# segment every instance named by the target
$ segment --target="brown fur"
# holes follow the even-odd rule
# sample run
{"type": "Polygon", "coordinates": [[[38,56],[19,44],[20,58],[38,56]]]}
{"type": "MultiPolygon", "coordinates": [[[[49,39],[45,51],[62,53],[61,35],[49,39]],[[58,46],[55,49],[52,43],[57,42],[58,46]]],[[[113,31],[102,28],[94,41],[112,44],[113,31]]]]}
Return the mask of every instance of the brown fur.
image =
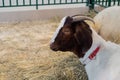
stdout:
{"type": "Polygon", "coordinates": [[[73,22],[73,19],[71,17],[67,17],[66,21],[63,27],[58,34],[55,40],[50,46],[51,49],[55,51],[70,51],[74,53],[79,57],[83,57],[84,56],[86,51],[91,47],[92,43],[92,33],[91,29],[90,29],[88,24],[85,22],[81,20],[79,21],[80,20],[73,22]]]}

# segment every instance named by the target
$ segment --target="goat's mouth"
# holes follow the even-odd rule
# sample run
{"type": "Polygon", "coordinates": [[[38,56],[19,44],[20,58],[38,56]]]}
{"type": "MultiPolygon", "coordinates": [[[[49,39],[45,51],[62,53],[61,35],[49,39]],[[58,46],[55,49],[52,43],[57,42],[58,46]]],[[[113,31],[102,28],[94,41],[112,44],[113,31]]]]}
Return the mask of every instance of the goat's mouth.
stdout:
{"type": "Polygon", "coordinates": [[[51,48],[50,46],[50,49],[54,51],[58,51],[58,49],[56,48],[51,48]]]}
{"type": "Polygon", "coordinates": [[[58,51],[60,49],[58,47],[52,44],[50,44],[50,49],[54,51],[58,51]]]}
{"type": "Polygon", "coordinates": [[[56,51],[64,51],[62,52],[71,51],[63,48],[61,48],[57,47],[51,44],[50,47],[51,50],[56,51]]]}
{"type": "Polygon", "coordinates": [[[62,52],[70,51],[62,48],[52,47],[50,45],[50,49],[54,51],[64,51],[62,52]]]}

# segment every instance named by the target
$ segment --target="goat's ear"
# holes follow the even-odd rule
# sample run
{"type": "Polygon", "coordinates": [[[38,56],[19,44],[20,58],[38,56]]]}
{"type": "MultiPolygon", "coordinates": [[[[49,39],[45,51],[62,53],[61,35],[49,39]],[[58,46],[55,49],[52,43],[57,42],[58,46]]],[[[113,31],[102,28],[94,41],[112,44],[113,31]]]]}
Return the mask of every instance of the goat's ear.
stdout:
{"type": "Polygon", "coordinates": [[[75,31],[74,36],[76,40],[79,45],[85,45],[87,42],[89,42],[89,40],[91,40],[92,31],[91,30],[89,26],[86,22],[82,21],[80,24],[75,26],[75,31]],[[85,43],[85,44],[84,44],[84,43],[85,43]]]}
{"type": "Polygon", "coordinates": [[[74,36],[78,44],[81,45],[81,44],[84,40],[84,34],[82,30],[78,27],[76,26],[75,32],[74,36]]]}

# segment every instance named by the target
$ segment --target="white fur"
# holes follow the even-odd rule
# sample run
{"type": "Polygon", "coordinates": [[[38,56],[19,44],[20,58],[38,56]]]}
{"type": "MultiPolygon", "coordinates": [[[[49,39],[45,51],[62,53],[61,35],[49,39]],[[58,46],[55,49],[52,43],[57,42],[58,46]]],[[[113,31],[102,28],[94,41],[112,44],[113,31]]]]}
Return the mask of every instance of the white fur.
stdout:
{"type": "Polygon", "coordinates": [[[60,23],[53,36],[51,40],[51,44],[52,43],[56,40],[55,39],[57,36],[61,28],[64,26],[67,16],[66,16],[64,17],[63,17],[60,23]]]}
{"type": "Polygon", "coordinates": [[[87,63],[85,67],[89,80],[120,80],[120,46],[119,46],[116,44],[111,42],[107,42],[103,39],[91,28],[93,33],[92,35],[93,39],[93,43],[91,47],[86,53],[84,57],[85,58],[81,58],[80,61],[83,60],[88,57],[91,53],[96,47],[100,46],[100,49],[97,54],[94,60],[92,60],[88,63],[87,63]]]}
{"type": "Polygon", "coordinates": [[[97,14],[94,18],[95,23],[98,28],[99,31],[100,29],[100,34],[104,39],[113,41],[119,43],[120,43],[120,29],[119,31],[120,27],[120,6],[114,6],[112,7],[106,8],[97,14]]]}

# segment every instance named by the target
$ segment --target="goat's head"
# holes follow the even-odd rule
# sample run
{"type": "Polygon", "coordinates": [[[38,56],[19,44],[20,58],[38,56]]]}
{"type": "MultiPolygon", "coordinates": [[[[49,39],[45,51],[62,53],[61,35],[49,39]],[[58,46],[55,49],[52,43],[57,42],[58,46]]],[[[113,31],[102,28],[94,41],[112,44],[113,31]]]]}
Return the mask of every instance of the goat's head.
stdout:
{"type": "Polygon", "coordinates": [[[86,20],[91,20],[92,22],[92,19],[85,17],[76,18],[68,16],[66,17],[65,17],[62,19],[60,24],[53,37],[51,41],[50,48],[54,51],[69,51],[73,52],[79,57],[83,57],[86,51],[91,47],[92,43],[92,32],[89,26],[86,22],[83,21],[86,20]]]}

